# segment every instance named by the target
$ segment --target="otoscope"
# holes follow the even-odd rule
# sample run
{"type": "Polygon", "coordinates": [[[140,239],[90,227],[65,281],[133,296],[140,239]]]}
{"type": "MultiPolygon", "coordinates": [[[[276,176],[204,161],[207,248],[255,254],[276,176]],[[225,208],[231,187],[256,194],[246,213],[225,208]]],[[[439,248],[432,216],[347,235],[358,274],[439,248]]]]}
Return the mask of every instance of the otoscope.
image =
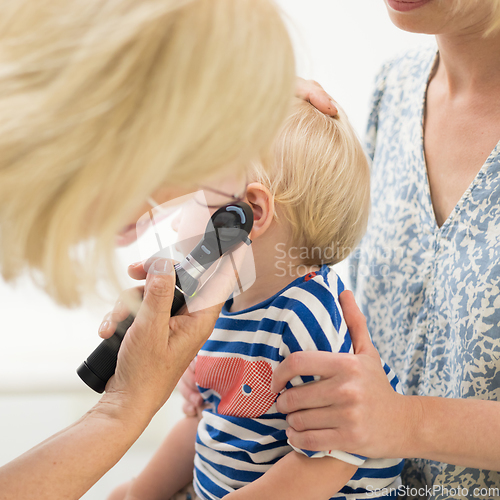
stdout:
{"type": "MultiPolygon", "coordinates": [[[[184,260],[174,266],[176,274],[176,282],[171,312],[172,316],[176,314],[186,302],[185,297],[192,297],[196,294],[201,276],[221,257],[226,253],[236,249],[242,243],[250,244],[249,234],[253,225],[253,211],[245,202],[235,202],[226,205],[216,211],[209,221],[204,235],[199,243],[184,260]]],[[[77,372],[80,377],[90,388],[99,393],[103,392],[108,381],[115,372],[116,368],[118,352],[122,341],[127,331],[131,326],[135,318],[131,313],[124,321],[119,323],[113,336],[103,341],[78,368],[77,372]]],[[[150,261],[161,256],[161,250],[148,260],[150,261]]]]}

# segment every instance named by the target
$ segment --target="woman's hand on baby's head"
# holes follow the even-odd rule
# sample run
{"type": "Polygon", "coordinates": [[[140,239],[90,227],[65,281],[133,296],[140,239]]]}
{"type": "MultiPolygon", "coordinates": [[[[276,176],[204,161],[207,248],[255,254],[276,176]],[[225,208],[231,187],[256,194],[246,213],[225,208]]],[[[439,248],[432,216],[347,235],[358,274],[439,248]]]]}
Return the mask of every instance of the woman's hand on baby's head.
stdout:
{"type": "Polygon", "coordinates": [[[324,90],[320,84],[313,80],[306,80],[297,76],[296,85],[296,89],[295,93],[296,97],[304,100],[310,103],[320,111],[329,116],[336,116],[338,112],[337,104],[328,93],[324,90]]]}

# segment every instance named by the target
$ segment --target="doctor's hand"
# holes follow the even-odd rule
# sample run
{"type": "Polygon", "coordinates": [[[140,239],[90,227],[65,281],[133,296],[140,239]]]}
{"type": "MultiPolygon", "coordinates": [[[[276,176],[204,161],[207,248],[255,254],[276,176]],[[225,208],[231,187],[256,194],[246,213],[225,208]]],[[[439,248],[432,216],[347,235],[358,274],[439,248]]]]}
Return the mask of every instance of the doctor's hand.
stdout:
{"type": "MultiPolygon", "coordinates": [[[[129,275],[136,279],[146,279],[145,285],[127,292],[140,296],[144,291],[144,297],[133,324],[127,332],[119,351],[116,372],[107,385],[104,400],[111,400],[121,406],[125,405],[130,410],[136,408],[138,418],[151,418],[166,401],[180,378],[198,351],[210,335],[220,312],[221,303],[192,312],[184,311],[183,314],[171,317],[170,313],[175,287],[175,274],[171,261],[164,259],[159,259],[146,267],[141,263],[129,267],[129,275]]],[[[102,338],[108,338],[114,333],[117,323],[128,317],[129,311],[125,305],[127,301],[122,297],[112,312],[105,317],[99,332],[102,338]]]]}
{"type": "Polygon", "coordinates": [[[277,392],[283,390],[287,382],[297,376],[321,376],[319,381],[286,390],[277,400],[277,410],[288,414],[287,421],[290,426],[287,430],[288,439],[295,447],[315,451],[335,449],[370,457],[385,458],[405,457],[401,453],[418,423],[419,410],[413,406],[419,402],[413,398],[401,395],[393,390],[385,373],[378,353],[371,341],[366,325],[366,320],[356,305],[353,294],[345,290],[340,296],[341,307],[353,342],[354,354],[321,352],[294,352],[278,366],[274,373],[271,390],[277,392]]]}
{"type": "Polygon", "coordinates": [[[295,96],[310,103],[320,111],[330,116],[336,116],[338,112],[337,104],[321,86],[320,84],[312,80],[306,80],[297,76],[296,85],[295,96]]]}
{"type": "MultiPolygon", "coordinates": [[[[215,271],[199,290],[189,304],[175,316],[170,316],[175,286],[175,274],[172,262],[167,259],[150,260],[129,266],[128,272],[131,277],[138,280],[146,280],[144,288],[137,288],[127,292],[136,294],[140,297],[143,291],[144,296],[134,322],[127,332],[121,345],[115,374],[106,385],[106,394],[101,401],[106,402],[110,400],[121,408],[125,405],[127,412],[136,412],[138,418],[151,418],[166,401],[183,373],[212,332],[223,304],[234,290],[237,280],[233,266],[241,266],[247,256],[247,245],[242,245],[219,260],[215,271]]],[[[108,338],[114,333],[117,324],[128,316],[130,310],[124,305],[126,301],[123,296],[112,313],[107,315],[99,330],[101,337],[108,338]]]]}

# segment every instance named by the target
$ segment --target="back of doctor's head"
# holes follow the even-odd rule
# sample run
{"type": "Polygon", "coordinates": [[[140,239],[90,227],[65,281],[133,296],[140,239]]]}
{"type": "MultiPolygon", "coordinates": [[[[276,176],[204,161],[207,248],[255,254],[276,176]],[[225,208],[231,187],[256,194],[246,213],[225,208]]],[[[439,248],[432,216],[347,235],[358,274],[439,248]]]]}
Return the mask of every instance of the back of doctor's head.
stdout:
{"type": "Polygon", "coordinates": [[[0,0],[0,174],[0,270],[8,281],[27,268],[36,269],[43,285],[60,304],[77,304],[84,286],[94,286],[103,254],[108,268],[112,268],[112,250],[115,234],[153,191],[162,186],[189,186],[222,172],[229,165],[244,165],[269,145],[288,111],[294,83],[294,57],[287,31],[272,0],[0,0]],[[84,239],[93,244],[74,247],[84,239]]]}
{"type": "Polygon", "coordinates": [[[254,178],[268,187],[274,197],[277,220],[288,225],[290,232],[289,244],[305,265],[336,264],[345,258],[355,249],[366,229],[370,204],[370,180],[369,163],[356,133],[342,110],[334,117],[327,116],[308,103],[297,99],[274,144],[270,155],[261,162],[254,165],[254,178]]]}

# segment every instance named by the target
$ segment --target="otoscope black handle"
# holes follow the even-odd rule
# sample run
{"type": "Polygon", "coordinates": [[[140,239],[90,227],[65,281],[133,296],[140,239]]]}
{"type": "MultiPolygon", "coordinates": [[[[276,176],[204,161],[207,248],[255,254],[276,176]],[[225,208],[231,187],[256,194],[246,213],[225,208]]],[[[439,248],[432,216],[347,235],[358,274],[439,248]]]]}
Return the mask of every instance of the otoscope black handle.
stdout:
{"type": "MultiPolygon", "coordinates": [[[[77,370],[78,375],[90,388],[99,393],[103,392],[108,381],[115,372],[117,363],[118,352],[124,337],[127,331],[135,320],[135,318],[131,313],[126,319],[118,324],[113,336],[107,339],[103,340],[100,344],[80,366],[77,370]]],[[[176,275],[176,286],[171,311],[171,316],[175,315],[185,303],[185,296],[182,290],[181,280],[188,295],[192,295],[196,290],[198,282],[185,272],[179,265],[175,265],[176,275]]]]}

